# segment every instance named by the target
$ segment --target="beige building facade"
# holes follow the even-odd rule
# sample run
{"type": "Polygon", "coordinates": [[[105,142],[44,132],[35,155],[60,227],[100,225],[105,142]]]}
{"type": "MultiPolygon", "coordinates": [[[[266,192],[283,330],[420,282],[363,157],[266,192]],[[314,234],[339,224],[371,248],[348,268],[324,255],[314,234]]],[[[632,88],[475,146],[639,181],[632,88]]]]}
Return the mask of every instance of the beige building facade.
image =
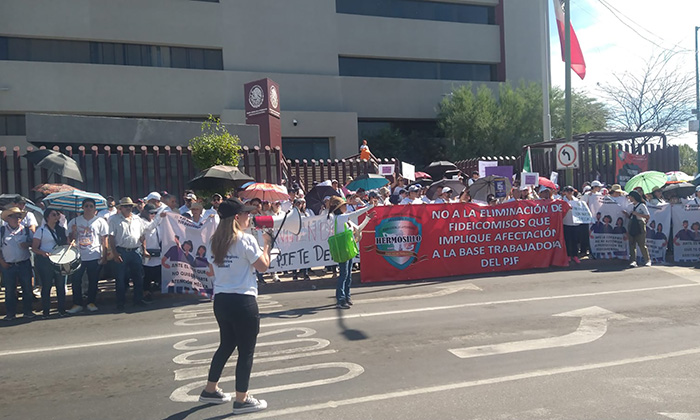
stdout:
{"type": "MultiPolygon", "coordinates": [[[[467,1],[373,0],[109,0],[3,0],[0,4],[0,145],[13,145],[25,141],[42,142],[32,134],[45,132],[52,127],[32,127],[28,122],[52,120],[26,117],[28,113],[198,121],[210,114],[218,115],[251,145],[257,138],[245,123],[243,84],[266,76],[279,84],[284,155],[312,158],[339,158],[357,153],[362,122],[385,122],[435,121],[437,103],[459,85],[485,83],[495,89],[501,81],[542,81],[545,54],[546,0],[471,0],[467,1]]],[[[104,140],[98,137],[72,138],[65,142],[115,142],[114,132],[104,140]]],[[[124,134],[124,144],[154,142],[150,137],[124,134]]],[[[170,129],[166,143],[186,144],[186,140],[170,129]]],[[[62,142],[60,130],[51,141],[62,142]]]]}

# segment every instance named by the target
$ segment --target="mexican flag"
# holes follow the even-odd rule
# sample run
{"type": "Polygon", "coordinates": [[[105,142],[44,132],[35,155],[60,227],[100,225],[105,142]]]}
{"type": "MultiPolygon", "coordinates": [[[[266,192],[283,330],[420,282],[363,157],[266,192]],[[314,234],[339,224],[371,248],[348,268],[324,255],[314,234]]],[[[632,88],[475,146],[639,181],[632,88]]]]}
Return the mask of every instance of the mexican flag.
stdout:
{"type": "Polygon", "coordinates": [[[528,147],[527,150],[524,161],[523,166],[522,172],[532,172],[532,167],[531,154],[530,147],[528,147]]]}

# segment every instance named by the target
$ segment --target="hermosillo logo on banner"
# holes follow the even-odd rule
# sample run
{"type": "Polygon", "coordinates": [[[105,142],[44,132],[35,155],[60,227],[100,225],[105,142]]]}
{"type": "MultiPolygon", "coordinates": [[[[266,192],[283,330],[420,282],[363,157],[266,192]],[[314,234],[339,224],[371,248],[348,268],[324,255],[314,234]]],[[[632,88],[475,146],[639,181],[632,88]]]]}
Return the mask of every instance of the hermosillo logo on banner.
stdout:
{"type": "Polygon", "coordinates": [[[381,221],[375,228],[375,238],[376,252],[380,255],[395,268],[402,270],[406,268],[417,259],[422,239],[422,225],[413,218],[407,217],[393,217],[381,221]]]}

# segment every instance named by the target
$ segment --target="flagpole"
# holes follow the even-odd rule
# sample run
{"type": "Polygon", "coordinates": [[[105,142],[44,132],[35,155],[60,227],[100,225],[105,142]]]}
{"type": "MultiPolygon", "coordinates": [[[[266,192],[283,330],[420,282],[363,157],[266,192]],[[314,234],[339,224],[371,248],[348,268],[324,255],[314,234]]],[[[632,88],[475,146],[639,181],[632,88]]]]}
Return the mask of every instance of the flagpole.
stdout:
{"type": "Polygon", "coordinates": [[[571,143],[572,140],[572,120],[571,97],[571,32],[570,9],[570,0],[564,0],[565,8],[565,57],[565,114],[566,136],[566,140],[571,143]]]}
{"type": "Polygon", "coordinates": [[[542,28],[542,40],[541,38],[543,55],[542,64],[542,85],[543,107],[543,141],[551,141],[552,136],[551,131],[550,87],[550,69],[551,63],[549,41],[549,0],[542,0],[540,6],[544,8],[541,15],[544,16],[544,24],[542,28]]]}

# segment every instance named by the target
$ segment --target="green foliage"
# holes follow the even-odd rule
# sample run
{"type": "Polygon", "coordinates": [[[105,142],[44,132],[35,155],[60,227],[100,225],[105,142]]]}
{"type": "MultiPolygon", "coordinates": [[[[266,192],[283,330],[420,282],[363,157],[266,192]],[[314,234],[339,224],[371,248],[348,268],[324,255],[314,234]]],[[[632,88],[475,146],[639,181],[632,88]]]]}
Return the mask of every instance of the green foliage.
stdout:
{"type": "MultiPolygon", "coordinates": [[[[519,156],[524,145],[542,141],[542,96],[541,85],[534,83],[521,83],[514,89],[508,82],[499,86],[498,99],[494,97],[493,92],[483,84],[476,89],[476,93],[471,85],[463,86],[453,92],[452,96],[444,98],[438,106],[438,125],[451,142],[448,153],[455,160],[484,156],[504,155],[511,156],[519,156]]],[[[572,109],[574,134],[605,129],[607,114],[605,106],[581,92],[574,91],[572,95],[572,109]]],[[[564,129],[564,93],[555,87],[551,92],[550,105],[552,117],[552,130],[554,138],[563,137],[564,129]]]]}
{"type": "Polygon", "coordinates": [[[697,170],[697,153],[690,145],[684,144],[679,146],[680,162],[680,170],[690,175],[696,174],[697,170]]]}
{"type": "Polygon", "coordinates": [[[202,134],[191,139],[189,144],[192,149],[192,154],[195,166],[199,169],[203,170],[216,165],[222,165],[237,166],[238,164],[241,151],[240,140],[237,136],[230,134],[218,118],[209,115],[209,118],[203,122],[201,128],[202,134]]]}

